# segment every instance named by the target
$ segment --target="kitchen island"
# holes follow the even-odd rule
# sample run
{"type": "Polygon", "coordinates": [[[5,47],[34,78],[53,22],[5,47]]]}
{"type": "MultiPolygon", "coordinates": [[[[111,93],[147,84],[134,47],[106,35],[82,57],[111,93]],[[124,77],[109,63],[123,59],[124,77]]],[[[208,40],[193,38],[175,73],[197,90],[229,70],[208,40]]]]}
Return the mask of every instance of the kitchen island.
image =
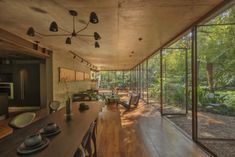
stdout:
{"type": "Polygon", "coordinates": [[[22,129],[15,130],[14,133],[0,140],[0,152],[1,156],[9,157],[20,156],[22,155],[17,154],[17,149],[27,136],[37,133],[41,128],[45,127],[48,123],[53,122],[57,124],[61,128],[61,133],[55,136],[49,138],[50,142],[47,148],[40,151],[26,156],[41,157],[54,157],[52,156],[60,157],[73,156],[73,155],[80,144],[84,135],[85,135],[88,130],[90,125],[98,116],[98,114],[101,110],[103,102],[95,101],[86,102],[88,101],[84,102],[89,106],[89,110],[81,112],[78,109],[81,102],[77,102],[72,105],[72,109],[73,115],[71,120],[66,120],[65,113],[65,107],[57,112],[47,116],[45,118],[41,119],[22,129]]]}

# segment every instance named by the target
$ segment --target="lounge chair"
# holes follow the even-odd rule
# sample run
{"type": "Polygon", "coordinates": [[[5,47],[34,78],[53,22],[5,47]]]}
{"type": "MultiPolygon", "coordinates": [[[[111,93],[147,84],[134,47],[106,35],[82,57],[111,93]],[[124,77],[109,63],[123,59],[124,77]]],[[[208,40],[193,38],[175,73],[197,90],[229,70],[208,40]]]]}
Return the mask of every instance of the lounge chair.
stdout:
{"type": "Polygon", "coordinates": [[[120,101],[119,104],[120,104],[129,110],[129,108],[130,110],[132,106],[137,107],[139,102],[140,96],[140,94],[131,94],[130,100],[128,102],[120,101]]]}

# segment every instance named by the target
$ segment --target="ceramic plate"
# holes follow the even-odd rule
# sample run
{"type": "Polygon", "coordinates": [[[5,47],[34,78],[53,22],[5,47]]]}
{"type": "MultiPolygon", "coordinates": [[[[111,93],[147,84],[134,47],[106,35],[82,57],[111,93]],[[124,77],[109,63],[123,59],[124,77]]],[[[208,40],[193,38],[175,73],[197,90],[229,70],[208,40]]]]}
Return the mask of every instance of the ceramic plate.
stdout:
{"type": "Polygon", "coordinates": [[[32,147],[26,147],[23,142],[17,149],[17,152],[20,154],[26,154],[24,155],[29,154],[30,154],[38,151],[43,149],[47,147],[49,143],[49,140],[47,138],[43,138],[42,141],[42,143],[36,146],[32,147]]]}
{"type": "Polygon", "coordinates": [[[40,129],[39,132],[42,136],[48,137],[56,135],[60,133],[61,131],[59,127],[57,127],[57,129],[53,132],[45,132],[44,128],[40,129]]]}

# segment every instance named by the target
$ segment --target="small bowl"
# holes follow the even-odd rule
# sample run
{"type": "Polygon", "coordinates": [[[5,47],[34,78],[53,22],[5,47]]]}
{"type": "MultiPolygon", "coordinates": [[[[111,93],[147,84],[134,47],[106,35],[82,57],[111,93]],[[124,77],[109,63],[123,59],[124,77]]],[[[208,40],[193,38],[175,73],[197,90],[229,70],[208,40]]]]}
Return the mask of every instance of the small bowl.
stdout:
{"type": "Polygon", "coordinates": [[[52,132],[56,131],[58,127],[56,123],[48,123],[46,127],[44,129],[45,132],[52,132]]]}
{"type": "Polygon", "coordinates": [[[33,135],[26,137],[25,142],[24,140],[24,145],[27,147],[32,147],[37,145],[41,143],[42,142],[42,138],[40,134],[33,134],[33,135]]]}

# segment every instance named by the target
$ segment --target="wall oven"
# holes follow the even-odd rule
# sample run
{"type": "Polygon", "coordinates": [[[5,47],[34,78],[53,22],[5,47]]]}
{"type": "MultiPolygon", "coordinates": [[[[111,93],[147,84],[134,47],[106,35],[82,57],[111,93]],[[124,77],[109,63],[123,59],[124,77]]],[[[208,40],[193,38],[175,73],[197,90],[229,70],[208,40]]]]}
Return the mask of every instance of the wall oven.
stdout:
{"type": "Polygon", "coordinates": [[[0,93],[7,93],[8,94],[8,98],[10,99],[14,99],[14,84],[9,82],[0,82],[0,93]]]}

